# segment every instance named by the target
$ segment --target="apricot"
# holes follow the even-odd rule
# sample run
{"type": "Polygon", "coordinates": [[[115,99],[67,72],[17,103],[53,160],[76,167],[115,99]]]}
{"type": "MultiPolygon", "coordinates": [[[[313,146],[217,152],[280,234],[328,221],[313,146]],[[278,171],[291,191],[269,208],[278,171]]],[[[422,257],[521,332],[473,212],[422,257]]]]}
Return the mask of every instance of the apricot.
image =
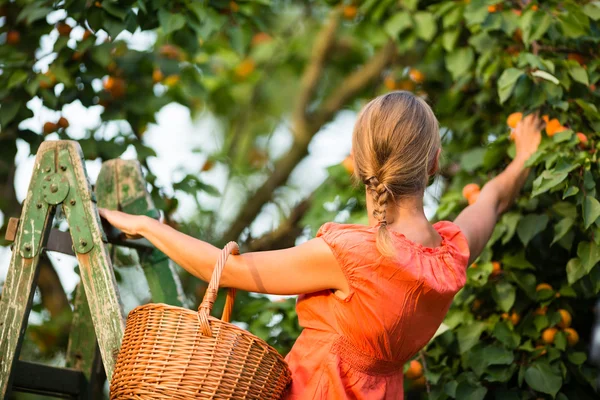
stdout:
{"type": "Polygon", "coordinates": [[[416,69],[412,68],[409,72],[409,76],[411,80],[418,84],[423,83],[425,79],[425,75],[420,71],[416,69]]]}
{"type": "Polygon", "coordinates": [[[559,327],[564,329],[570,327],[572,320],[571,314],[568,311],[563,309],[558,310],[561,316],[561,320],[558,324],[559,327]]]}
{"type": "Polygon", "coordinates": [[[492,275],[495,276],[500,275],[502,272],[501,264],[499,262],[495,261],[493,262],[492,263],[492,275]]]}
{"type": "Polygon", "coordinates": [[[480,194],[480,192],[478,191],[473,193],[467,198],[467,200],[468,204],[470,205],[475,204],[480,194]]]}
{"type": "Polygon", "coordinates": [[[464,198],[468,200],[469,197],[473,194],[480,191],[480,187],[478,184],[474,183],[469,183],[463,187],[462,194],[464,198]]]}
{"type": "Polygon", "coordinates": [[[579,146],[582,150],[583,149],[587,148],[588,143],[588,139],[586,135],[581,132],[579,132],[576,134],[579,140],[579,146]]]}
{"type": "Polygon", "coordinates": [[[405,374],[406,378],[411,380],[415,380],[423,376],[423,368],[420,362],[416,360],[411,360],[409,365],[409,369],[407,370],[405,374]]]}
{"type": "Polygon", "coordinates": [[[255,63],[252,59],[248,58],[244,60],[235,68],[235,75],[239,77],[240,78],[245,78],[249,76],[255,69],[255,63]]]}
{"type": "Polygon", "coordinates": [[[345,19],[349,20],[353,20],[356,16],[358,12],[358,8],[354,5],[347,5],[343,10],[343,15],[345,19]]]}
{"type": "Polygon", "coordinates": [[[250,43],[254,46],[264,43],[266,43],[272,40],[272,37],[268,34],[264,32],[259,32],[254,35],[250,43]]]}
{"type": "Polygon", "coordinates": [[[56,27],[60,36],[70,36],[71,30],[72,32],[72,27],[69,25],[63,22],[59,22],[56,27]]]}
{"type": "Polygon", "coordinates": [[[351,155],[348,155],[342,162],[342,164],[345,169],[348,173],[349,175],[353,175],[354,173],[354,164],[353,159],[351,155]]]}
{"type": "Polygon", "coordinates": [[[555,336],[558,331],[556,328],[548,328],[543,331],[542,335],[542,339],[544,343],[548,344],[552,344],[554,341],[555,336]]]}
{"type": "Polygon", "coordinates": [[[523,117],[523,113],[519,112],[515,112],[515,113],[510,114],[508,118],[507,119],[507,123],[509,127],[513,129],[516,128],[517,124],[521,121],[523,117]]]}
{"type": "Polygon", "coordinates": [[[152,76],[153,83],[158,83],[163,80],[164,76],[162,72],[159,68],[155,68],[153,71],[152,76]]]}
{"type": "Polygon", "coordinates": [[[542,290],[553,290],[553,287],[547,283],[541,283],[536,286],[536,292],[538,292],[542,290]]]}
{"type": "Polygon", "coordinates": [[[46,122],[43,126],[43,131],[46,135],[54,132],[58,129],[58,125],[54,123],[50,122],[46,122]]]}
{"type": "Polygon", "coordinates": [[[65,129],[69,127],[69,121],[64,117],[60,117],[57,123],[58,127],[65,129]]]}
{"type": "Polygon", "coordinates": [[[395,79],[390,76],[386,76],[384,80],[384,85],[387,89],[392,90],[393,90],[396,88],[396,84],[395,79]]]}
{"type": "Polygon", "coordinates": [[[579,335],[578,335],[577,331],[572,328],[567,328],[563,330],[567,337],[567,341],[569,345],[570,346],[574,346],[578,343],[579,339],[579,335]]]}
{"type": "Polygon", "coordinates": [[[20,38],[21,36],[19,31],[13,30],[11,30],[7,32],[6,43],[10,45],[15,45],[19,43],[20,42],[20,38]]]}
{"type": "Polygon", "coordinates": [[[549,137],[553,136],[557,133],[561,132],[567,129],[566,127],[562,126],[562,125],[558,119],[552,119],[547,122],[546,127],[546,132],[549,137]]]}

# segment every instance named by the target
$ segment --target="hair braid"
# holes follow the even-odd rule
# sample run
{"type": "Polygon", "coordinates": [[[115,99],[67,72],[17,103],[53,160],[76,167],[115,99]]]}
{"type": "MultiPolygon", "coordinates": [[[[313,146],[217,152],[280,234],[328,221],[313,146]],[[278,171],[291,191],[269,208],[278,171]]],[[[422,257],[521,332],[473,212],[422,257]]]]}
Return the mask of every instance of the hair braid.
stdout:
{"type": "Polygon", "coordinates": [[[373,199],[373,216],[379,223],[377,245],[378,249],[383,255],[390,256],[394,256],[393,246],[387,226],[387,207],[391,196],[393,197],[390,190],[385,183],[380,182],[376,176],[373,176],[366,180],[367,189],[370,193],[373,199]]]}

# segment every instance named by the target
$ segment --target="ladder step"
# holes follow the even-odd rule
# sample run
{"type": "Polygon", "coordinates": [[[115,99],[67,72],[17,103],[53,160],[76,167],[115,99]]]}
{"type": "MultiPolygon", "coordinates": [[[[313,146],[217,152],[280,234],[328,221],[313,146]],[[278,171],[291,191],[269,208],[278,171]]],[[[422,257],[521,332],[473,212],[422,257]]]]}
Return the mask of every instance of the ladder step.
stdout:
{"type": "Polygon", "coordinates": [[[74,369],[49,366],[31,362],[18,360],[13,371],[14,377],[12,390],[16,392],[23,392],[46,395],[52,395],[69,398],[72,397],[79,398],[85,396],[87,385],[87,380],[82,372],[74,369]]]}

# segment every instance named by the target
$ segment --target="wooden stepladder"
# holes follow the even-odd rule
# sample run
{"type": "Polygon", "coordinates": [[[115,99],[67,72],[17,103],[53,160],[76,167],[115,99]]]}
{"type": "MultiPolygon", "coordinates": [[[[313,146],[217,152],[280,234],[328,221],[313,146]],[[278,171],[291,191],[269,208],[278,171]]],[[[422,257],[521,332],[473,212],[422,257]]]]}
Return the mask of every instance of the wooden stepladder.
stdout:
{"type": "Polygon", "coordinates": [[[98,201],[92,191],[85,169],[80,146],[74,141],[43,142],[38,151],[31,181],[20,219],[12,219],[7,237],[14,241],[11,261],[0,301],[0,398],[5,398],[11,390],[88,399],[100,397],[104,374],[110,381],[124,330],[124,318],[109,252],[109,243],[137,249],[151,290],[152,300],[180,306],[185,301],[178,276],[173,272],[168,258],[145,240],[127,240],[109,226],[105,226],[106,235],[97,212],[97,205],[134,214],[158,215],[147,191],[138,161],[112,160],[104,163],[96,186],[98,201]],[[65,368],[54,367],[22,361],[18,359],[36,284],[40,257],[46,257],[45,251],[56,251],[77,256],[81,280],[76,292],[65,368]],[[70,229],[68,233],[51,228],[55,212],[61,205],[70,229]]]}
{"type": "MultiPolygon", "coordinates": [[[[146,189],[146,183],[138,161],[115,159],[103,162],[96,184],[96,194],[99,207],[115,210],[119,210],[130,214],[145,215],[155,218],[159,218],[159,213],[146,189]]],[[[141,265],[147,280],[153,302],[181,306],[185,305],[185,297],[177,274],[166,255],[146,242],[142,241],[128,241],[123,245],[134,248],[138,243],[141,265]]]]}

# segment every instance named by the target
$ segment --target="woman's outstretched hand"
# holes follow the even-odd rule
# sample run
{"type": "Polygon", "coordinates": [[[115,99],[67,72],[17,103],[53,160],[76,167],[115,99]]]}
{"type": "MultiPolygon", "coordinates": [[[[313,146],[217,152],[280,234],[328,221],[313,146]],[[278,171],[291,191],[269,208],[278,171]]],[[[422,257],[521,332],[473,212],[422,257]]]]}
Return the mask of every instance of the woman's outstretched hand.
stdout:
{"type": "Polygon", "coordinates": [[[99,208],[98,211],[101,217],[107,220],[111,225],[124,233],[127,237],[132,239],[141,237],[141,230],[144,220],[146,217],[138,215],[133,215],[118,211],[110,210],[103,208],[99,208]]]}
{"type": "Polygon", "coordinates": [[[517,125],[514,131],[514,141],[515,141],[517,157],[526,160],[534,153],[537,151],[541,141],[541,130],[544,126],[544,122],[539,118],[537,114],[530,114],[521,120],[517,125]]]}

